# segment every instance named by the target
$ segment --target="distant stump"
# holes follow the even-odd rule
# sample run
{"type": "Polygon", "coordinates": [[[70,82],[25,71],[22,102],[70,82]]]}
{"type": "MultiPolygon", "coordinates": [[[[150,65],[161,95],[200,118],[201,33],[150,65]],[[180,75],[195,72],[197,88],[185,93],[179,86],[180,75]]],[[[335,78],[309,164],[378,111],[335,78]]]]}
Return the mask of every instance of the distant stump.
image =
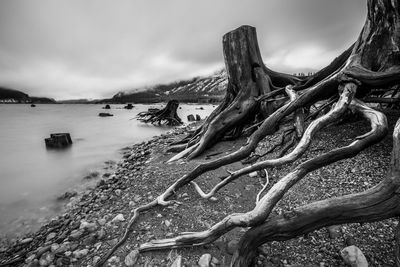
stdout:
{"type": "Polygon", "coordinates": [[[126,104],[128,105],[124,106],[124,109],[133,109],[133,105],[131,104],[126,104]]]}
{"type": "Polygon", "coordinates": [[[114,115],[110,113],[109,113],[99,113],[98,116],[103,117],[109,117],[114,115]]]}

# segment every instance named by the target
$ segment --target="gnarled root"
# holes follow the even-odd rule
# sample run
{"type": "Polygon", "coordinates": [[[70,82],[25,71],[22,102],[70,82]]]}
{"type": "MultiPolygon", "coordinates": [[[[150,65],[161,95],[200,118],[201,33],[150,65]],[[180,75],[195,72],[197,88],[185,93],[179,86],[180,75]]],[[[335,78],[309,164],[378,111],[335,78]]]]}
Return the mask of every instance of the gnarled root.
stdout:
{"type": "Polygon", "coordinates": [[[164,124],[171,126],[174,126],[183,124],[181,120],[177,114],[177,109],[180,103],[176,100],[171,100],[167,103],[166,107],[160,110],[150,110],[146,112],[141,112],[137,114],[136,118],[140,121],[146,123],[159,124],[157,125],[164,124]]]}
{"type": "Polygon", "coordinates": [[[134,209],[132,217],[131,217],[129,222],[125,229],[125,231],[121,239],[108,251],[106,255],[105,255],[96,263],[95,267],[99,267],[103,265],[112,254],[126,241],[129,236],[129,234],[133,225],[137,219],[140,213],[149,210],[154,207],[158,204],[156,200],[153,200],[153,201],[149,203],[134,209]]]}
{"type": "MultiPolygon", "coordinates": [[[[231,266],[248,266],[254,258],[257,248],[264,243],[275,240],[287,240],[330,225],[334,225],[346,223],[367,222],[382,220],[388,218],[400,216],[400,197],[398,193],[400,188],[400,118],[395,127],[393,134],[393,151],[392,156],[391,169],[388,175],[382,182],[368,190],[362,192],[324,200],[305,205],[295,209],[291,212],[269,218],[264,223],[249,230],[245,234],[241,239],[237,250],[233,255],[231,266]]],[[[398,256],[398,248],[396,253],[396,262],[400,262],[398,256]]],[[[367,116],[374,117],[373,112],[367,116]]]]}
{"type": "Polygon", "coordinates": [[[242,176],[249,173],[267,168],[281,166],[293,162],[303,155],[311,143],[312,138],[315,134],[318,131],[325,126],[339,119],[342,114],[344,114],[354,95],[356,90],[356,85],[352,83],[348,83],[339,100],[328,113],[312,122],[307,128],[295,149],[290,153],[282,157],[274,159],[270,159],[259,162],[231,173],[231,174],[214,187],[207,195],[195,182],[191,182],[194,186],[197,192],[204,198],[209,198],[222,188],[229,183],[242,176]]]}
{"type": "Polygon", "coordinates": [[[155,249],[170,248],[201,245],[215,240],[227,232],[238,226],[245,227],[258,225],[267,219],[273,208],[276,204],[291,187],[304,177],[307,173],[337,161],[354,156],[367,147],[381,140],[387,134],[387,123],[385,115],[366,106],[358,101],[352,101],[352,108],[363,114],[371,123],[371,130],[369,133],[357,138],[353,143],[346,147],[335,149],[329,152],[316,157],[301,164],[293,171],[278,181],[258,203],[252,211],[246,213],[230,215],[206,231],[188,234],[183,234],[177,237],[168,239],[151,241],[140,246],[140,251],[146,251],[155,249]]]}

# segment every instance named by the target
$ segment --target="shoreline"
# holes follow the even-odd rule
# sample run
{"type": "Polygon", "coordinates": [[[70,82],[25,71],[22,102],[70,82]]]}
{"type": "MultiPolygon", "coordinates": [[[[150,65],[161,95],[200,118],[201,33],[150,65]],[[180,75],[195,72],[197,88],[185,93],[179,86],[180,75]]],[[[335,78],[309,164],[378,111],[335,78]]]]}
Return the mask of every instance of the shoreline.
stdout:
{"type": "MultiPolygon", "coordinates": [[[[74,191],[81,192],[86,187],[95,185],[97,179],[101,178],[105,161],[109,159],[116,161],[122,160],[121,148],[149,139],[173,128],[167,127],[156,127],[136,122],[131,120],[135,114],[150,107],[149,105],[138,105],[133,111],[124,111],[121,106],[112,107],[117,116],[111,120],[99,118],[96,114],[101,105],[83,107],[74,113],[69,113],[70,105],[57,110],[62,118],[70,116],[74,122],[74,126],[69,125],[69,121],[58,123],[57,119],[53,120],[55,116],[47,117],[29,129],[34,133],[23,145],[14,141],[20,138],[18,134],[13,139],[12,145],[5,144],[5,152],[10,152],[9,157],[5,155],[0,174],[3,185],[1,208],[2,216],[0,221],[1,227],[0,239],[6,238],[11,239],[16,238],[31,231],[36,231],[43,223],[62,212],[64,203],[55,200],[68,192],[73,195],[74,191]],[[72,133],[76,144],[65,151],[48,150],[43,147],[42,139],[52,128],[57,129],[61,126],[72,133]],[[22,161],[14,160],[24,151],[26,147],[30,147],[26,154],[21,155],[22,161]],[[76,123],[75,118],[77,113],[82,113],[84,118],[76,123]],[[84,129],[86,123],[95,127],[88,130],[84,129]],[[49,120],[52,124],[46,128],[49,120]],[[86,177],[93,177],[93,179],[82,179],[86,177]],[[93,138],[93,134],[100,135],[93,138]],[[95,178],[97,171],[100,174],[95,178]],[[114,133],[116,129],[119,133],[114,133]]],[[[17,119],[22,117],[21,121],[28,120],[31,116],[29,111],[14,112],[20,109],[5,109],[10,114],[16,114],[17,119]],[[25,116],[23,112],[28,112],[29,116],[25,116]]],[[[195,113],[197,105],[183,105],[182,114],[195,113]]],[[[32,116],[37,116],[44,113],[48,115],[53,108],[49,106],[35,111],[32,116]]],[[[2,140],[6,140],[17,131],[3,131],[2,140]]],[[[23,129],[24,123],[16,123],[11,129],[23,129]]],[[[207,111],[200,111],[204,117],[212,106],[204,106],[207,111]]]]}
{"type": "MultiPolygon", "coordinates": [[[[140,205],[150,202],[174,181],[211,155],[216,152],[228,153],[238,149],[245,140],[239,140],[219,143],[204,155],[192,161],[181,161],[171,164],[164,164],[174,153],[164,153],[170,143],[179,139],[193,126],[189,125],[152,138],[148,141],[130,146],[117,166],[115,173],[108,178],[99,180],[94,188],[85,192],[70,210],[44,226],[38,231],[18,240],[11,246],[0,249],[0,259],[8,260],[17,255],[25,255],[24,260],[12,266],[51,266],[91,266],[119,240],[131,216],[131,210],[140,205]]],[[[150,240],[174,236],[179,232],[204,230],[231,213],[248,211],[254,207],[254,197],[260,189],[259,178],[244,176],[219,192],[214,201],[201,199],[191,186],[185,186],[173,197],[184,204],[165,207],[157,207],[141,215],[135,224],[126,243],[114,253],[105,266],[125,266],[126,257],[141,244],[150,240]]],[[[327,227],[313,232],[307,236],[283,242],[272,242],[261,247],[262,255],[257,258],[257,266],[281,266],[293,264],[304,266],[345,266],[340,257],[340,250],[352,243],[361,248],[371,265],[391,265],[394,261],[393,252],[393,230],[397,222],[391,219],[380,222],[364,224],[348,224],[340,227],[338,237],[332,238],[327,227]]],[[[367,149],[354,158],[337,163],[311,174],[297,185],[278,205],[273,212],[278,214],[285,210],[319,199],[361,191],[379,182],[386,173],[386,169],[390,155],[391,142],[389,134],[383,142],[367,149]]],[[[233,248],[243,233],[243,229],[236,229],[211,244],[194,248],[178,249],[142,253],[137,260],[137,266],[170,266],[180,255],[187,266],[196,266],[201,255],[208,253],[219,262],[219,266],[228,266],[233,248]]],[[[305,158],[309,158],[337,146],[345,145],[358,135],[368,130],[368,125],[362,122],[345,125],[346,130],[338,132],[332,126],[320,132],[317,136],[305,158]]],[[[211,188],[227,170],[241,168],[241,163],[236,163],[198,177],[198,182],[202,188],[211,188]]],[[[290,165],[273,169],[269,173],[271,185],[294,166],[290,165]]],[[[259,149],[264,150],[275,135],[260,143],[259,149]]]]}

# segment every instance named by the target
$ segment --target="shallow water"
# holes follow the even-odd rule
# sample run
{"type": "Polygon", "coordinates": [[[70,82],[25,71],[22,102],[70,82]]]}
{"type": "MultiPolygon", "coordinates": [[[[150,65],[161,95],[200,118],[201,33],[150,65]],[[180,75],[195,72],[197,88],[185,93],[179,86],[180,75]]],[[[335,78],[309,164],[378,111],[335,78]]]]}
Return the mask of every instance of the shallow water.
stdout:
{"type": "MultiPolygon", "coordinates": [[[[120,149],[126,146],[141,142],[168,131],[170,127],[157,127],[141,123],[132,118],[139,112],[146,110],[150,107],[161,107],[161,105],[135,105],[133,110],[124,110],[121,105],[111,105],[112,110],[101,110],[102,105],[37,105],[34,109],[27,105],[12,105],[0,104],[0,231],[2,235],[15,236],[34,230],[44,221],[62,211],[62,203],[57,202],[56,198],[66,191],[79,190],[91,184],[82,177],[99,170],[107,171],[105,161],[112,160],[117,161],[121,158],[120,149]],[[74,144],[69,148],[61,150],[47,150],[43,139],[56,132],[70,132],[74,144]],[[108,112],[113,113],[114,117],[98,117],[98,112],[108,112]]],[[[212,112],[214,107],[210,105],[201,105],[205,110],[199,110],[197,105],[182,105],[177,114],[186,122],[187,114],[199,114],[203,118],[212,112]]]]}

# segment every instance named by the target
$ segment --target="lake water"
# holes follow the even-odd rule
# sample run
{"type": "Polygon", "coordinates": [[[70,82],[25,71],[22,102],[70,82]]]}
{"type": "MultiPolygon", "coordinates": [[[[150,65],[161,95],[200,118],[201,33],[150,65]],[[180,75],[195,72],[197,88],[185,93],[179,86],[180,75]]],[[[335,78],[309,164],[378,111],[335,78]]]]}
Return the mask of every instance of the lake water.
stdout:
{"type": "MultiPolygon", "coordinates": [[[[169,127],[158,127],[141,123],[133,119],[138,112],[146,110],[150,107],[161,108],[162,104],[150,105],[137,105],[131,110],[122,109],[123,105],[111,105],[112,110],[106,111],[101,109],[102,105],[65,105],[61,104],[53,105],[38,105],[32,109],[29,105],[18,104],[14,105],[0,104],[0,232],[2,236],[16,236],[35,229],[47,219],[62,211],[62,204],[55,200],[66,191],[82,189],[89,184],[82,178],[97,170],[104,170],[106,161],[112,160],[117,161],[121,158],[120,148],[144,141],[171,130],[169,127]],[[61,150],[47,150],[43,139],[56,132],[70,132],[73,144],[70,148],[61,150]],[[113,113],[114,117],[98,117],[98,112],[108,112],[113,113]]],[[[211,113],[214,107],[210,105],[201,105],[205,110],[199,110],[197,105],[187,105],[181,104],[178,114],[186,124],[187,114],[198,114],[203,118],[211,113]]]]}

